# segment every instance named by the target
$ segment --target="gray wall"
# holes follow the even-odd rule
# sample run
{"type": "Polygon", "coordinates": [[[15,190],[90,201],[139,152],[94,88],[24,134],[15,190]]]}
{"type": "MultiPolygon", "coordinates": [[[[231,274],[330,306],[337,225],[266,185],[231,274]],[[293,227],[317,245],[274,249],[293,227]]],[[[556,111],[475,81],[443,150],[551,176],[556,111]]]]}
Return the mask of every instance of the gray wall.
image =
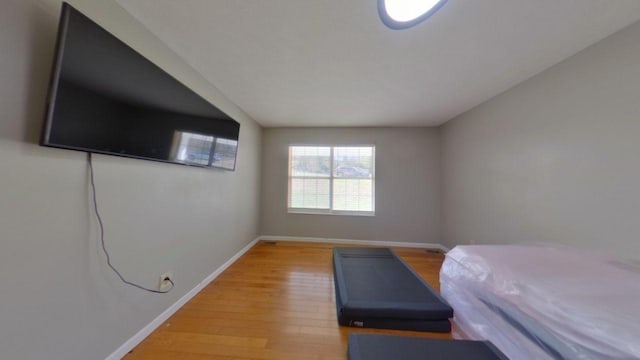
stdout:
{"type": "Polygon", "coordinates": [[[270,128],[263,131],[261,225],[261,235],[295,236],[406,242],[440,243],[439,159],[437,129],[428,128],[270,128]],[[287,166],[288,148],[290,144],[346,145],[351,144],[374,144],[376,148],[376,193],[375,216],[348,216],[287,214],[287,166]]]}
{"type": "Polygon", "coordinates": [[[0,178],[0,281],[2,288],[0,299],[0,359],[103,359],[111,353],[257,236],[259,203],[261,129],[116,4],[107,0],[79,0],[71,2],[175,76],[241,122],[240,146],[237,172],[216,171],[106,156],[94,156],[99,202],[106,229],[106,241],[115,264],[128,279],[152,287],[157,286],[160,274],[169,270],[174,272],[176,288],[168,295],[149,294],[122,284],[108,268],[99,249],[96,223],[90,208],[87,167],[84,153],[39,147],[37,143],[42,121],[60,4],[58,0],[1,0],[0,5],[0,178]]]}
{"type": "Polygon", "coordinates": [[[443,236],[446,245],[483,243],[552,242],[592,248],[603,248],[628,257],[640,257],[640,40],[640,23],[636,23],[444,125],[441,130],[442,152],[443,236]]]}

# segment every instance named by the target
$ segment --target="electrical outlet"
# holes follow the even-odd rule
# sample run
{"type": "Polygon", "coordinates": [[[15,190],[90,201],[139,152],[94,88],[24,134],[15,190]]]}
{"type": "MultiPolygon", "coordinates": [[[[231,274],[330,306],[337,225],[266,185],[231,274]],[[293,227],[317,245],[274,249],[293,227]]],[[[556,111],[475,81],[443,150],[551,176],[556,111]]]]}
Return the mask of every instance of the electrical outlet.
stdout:
{"type": "Polygon", "coordinates": [[[172,286],[173,276],[172,272],[166,272],[160,276],[159,287],[159,291],[168,291],[172,286]]]}

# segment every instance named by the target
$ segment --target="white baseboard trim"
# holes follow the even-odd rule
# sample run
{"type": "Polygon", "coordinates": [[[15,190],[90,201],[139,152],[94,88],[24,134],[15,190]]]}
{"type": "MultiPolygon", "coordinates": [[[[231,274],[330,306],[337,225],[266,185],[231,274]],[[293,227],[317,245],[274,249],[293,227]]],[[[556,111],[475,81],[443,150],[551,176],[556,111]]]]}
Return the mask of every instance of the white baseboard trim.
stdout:
{"type": "Polygon", "coordinates": [[[416,248],[433,249],[440,250],[445,253],[451,250],[441,244],[429,243],[399,242],[372,240],[339,239],[328,238],[306,237],[279,236],[273,235],[263,235],[258,237],[259,240],[274,241],[305,242],[330,243],[352,245],[369,245],[373,246],[396,247],[416,248]]]}
{"type": "Polygon", "coordinates": [[[125,356],[130,351],[141,342],[165,321],[191,299],[239,258],[243,255],[259,241],[260,236],[252,241],[202,281],[190,291],[183,296],[137,333],[123,344],[115,351],[104,360],[118,360],[125,356]]]}

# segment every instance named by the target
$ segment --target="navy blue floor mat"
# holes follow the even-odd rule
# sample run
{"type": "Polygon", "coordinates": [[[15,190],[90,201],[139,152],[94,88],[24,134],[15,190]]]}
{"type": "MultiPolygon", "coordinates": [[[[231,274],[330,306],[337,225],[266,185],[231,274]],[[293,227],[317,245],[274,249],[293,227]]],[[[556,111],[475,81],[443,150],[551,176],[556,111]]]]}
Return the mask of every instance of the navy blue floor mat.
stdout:
{"type": "Polygon", "coordinates": [[[434,360],[472,359],[477,360],[509,360],[506,356],[489,341],[451,340],[435,339],[369,334],[350,334],[347,354],[349,360],[421,360],[425,359],[434,360]]]}
{"type": "Polygon", "coordinates": [[[453,309],[421,278],[391,250],[386,248],[334,248],[333,255],[334,275],[338,321],[340,325],[351,326],[428,331],[447,332],[452,328],[448,319],[453,316],[453,309]]]}

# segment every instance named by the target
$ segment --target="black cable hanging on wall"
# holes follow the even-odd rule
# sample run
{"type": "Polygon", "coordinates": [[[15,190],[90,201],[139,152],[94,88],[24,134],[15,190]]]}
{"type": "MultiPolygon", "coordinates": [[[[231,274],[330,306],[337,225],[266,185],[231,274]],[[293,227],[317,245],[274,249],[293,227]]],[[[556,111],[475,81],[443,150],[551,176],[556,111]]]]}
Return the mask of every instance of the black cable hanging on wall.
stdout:
{"type": "Polygon", "coordinates": [[[172,285],[169,289],[163,291],[151,289],[129,281],[125,279],[121,273],[112,265],[110,255],[105,245],[104,228],[103,222],[98,209],[94,176],[94,172],[92,162],[92,152],[87,152],[87,158],[90,174],[90,186],[91,184],[94,213],[98,221],[99,227],[101,246],[106,258],[107,265],[115,272],[122,282],[126,284],[148,292],[159,294],[165,294],[171,291],[175,285],[172,280],[168,278],[166,280],[172,285]]]}

